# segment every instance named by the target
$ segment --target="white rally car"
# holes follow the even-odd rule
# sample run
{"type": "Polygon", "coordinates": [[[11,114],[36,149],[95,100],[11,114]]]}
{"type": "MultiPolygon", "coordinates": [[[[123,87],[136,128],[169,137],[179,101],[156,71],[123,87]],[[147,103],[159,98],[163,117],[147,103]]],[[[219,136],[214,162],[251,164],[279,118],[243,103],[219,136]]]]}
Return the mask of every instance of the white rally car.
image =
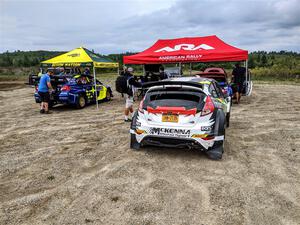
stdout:
{"type": "Polygon", "coordinates": [[[226,115],[230,110],[230,104],[226,99],[216,81],[212,79],[188,77],[169,80],[146,84],[144,87],[148,89],[138,109],[133,118],[130,131],[131,135],[130,147],[136,150],[143,146],[148,145],[166,147],[196,148],[206,152],[209,157],[213,159],[221,159],[224,149],[224,145],[226,122],[226,115]]]}

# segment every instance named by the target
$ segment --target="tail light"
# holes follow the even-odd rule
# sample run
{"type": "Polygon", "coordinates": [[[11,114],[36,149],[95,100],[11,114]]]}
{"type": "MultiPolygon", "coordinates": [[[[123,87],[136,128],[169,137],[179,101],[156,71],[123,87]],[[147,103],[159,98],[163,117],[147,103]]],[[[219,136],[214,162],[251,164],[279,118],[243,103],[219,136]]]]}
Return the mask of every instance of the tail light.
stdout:
{"type": "Polygon", "coordinates": [[[211,113],[213,113],[213,112],[215,108],[212,100],[210,96],[208,96],[207,95],[205,104],[201,113],[201,116],[203,116],[207,115],[211,113]]]}
{"type": "Polygon", "coordinates": [[[70,91],[71,89],[71,87],[67,85],[66,85],[62,87],[61,90],[62,91],[70,91]]]}

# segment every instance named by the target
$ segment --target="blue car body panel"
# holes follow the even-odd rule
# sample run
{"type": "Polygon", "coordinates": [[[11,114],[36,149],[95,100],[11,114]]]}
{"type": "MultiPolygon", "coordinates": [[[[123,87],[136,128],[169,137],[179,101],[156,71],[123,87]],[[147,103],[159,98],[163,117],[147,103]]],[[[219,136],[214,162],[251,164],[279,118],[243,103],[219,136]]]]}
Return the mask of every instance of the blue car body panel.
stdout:
{"type": "MultiPolygon", "coordinates": [[[[54,92],[50,94],[50,100],[52,105],[58,104],[75,105],[78,103],[78,100],[81,95],[85,96],[87,103],[96,103],[95,88],[93,81],[87,84],[78,84],[75,79],[72,78],[64,84],[58,85],[54,91],[54,92]],[[69,86],[68,90],[61,89],[65,86],[69,86]]],[[[105,98],[100,99],[99,97],[102,96],[106,97],[106,94],[100,92],[108,90],[112,97],[112,92],[110,87],[104,85],[98,81],[97,82],[97,92],[98,100],[101,100],[105,98]]],[[[34,93],[35,100],[38,103],[42,102],[40,96],[37,91],[34,93]]]]}
{"type": "Polygon", "coordinates": [[[228,96],[232,97],[233,95],[233,91],[230,84],[229,84],[225,82],[219,82],[217,83],[221,86],[220,87],[227,91],[228,96]]]}

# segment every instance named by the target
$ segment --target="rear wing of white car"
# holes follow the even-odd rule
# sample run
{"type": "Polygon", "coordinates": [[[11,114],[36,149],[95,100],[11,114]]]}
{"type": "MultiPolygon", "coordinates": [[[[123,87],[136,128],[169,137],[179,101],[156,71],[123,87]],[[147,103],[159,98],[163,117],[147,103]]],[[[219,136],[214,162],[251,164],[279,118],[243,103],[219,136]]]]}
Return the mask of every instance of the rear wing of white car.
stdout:
{"type": "Polygon", "coordinates": [[[166,81],[149,82],[142,84],[142,89],[150,89],[148,88],[158,86],[163,87],[167,87],[176,86],[181,87],[179,86],[186,87],[193,87],[201,89],[203,89],[203,85],[201,83],[186,81],[182,81],[168,80],[164,80],[166,81]]]}

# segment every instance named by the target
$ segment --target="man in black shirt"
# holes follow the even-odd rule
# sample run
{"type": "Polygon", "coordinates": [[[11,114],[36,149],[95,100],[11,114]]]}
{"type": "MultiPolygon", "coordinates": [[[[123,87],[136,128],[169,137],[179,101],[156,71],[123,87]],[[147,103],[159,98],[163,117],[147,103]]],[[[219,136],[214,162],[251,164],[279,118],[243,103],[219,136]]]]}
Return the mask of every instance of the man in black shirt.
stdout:
{"type": "Polygon", "coordinates": [[[236,97],[237,103],[240,104],[241,94],[243,90],[243,85],[245,80],[245,76],[246,70],[243,66],[242,68],[238,62],[236,65],[235,63],[235,68],[233,69],[232,74],[233,78],[232,79],[234,84],[233,87],[234,93],[236,97]]]}

